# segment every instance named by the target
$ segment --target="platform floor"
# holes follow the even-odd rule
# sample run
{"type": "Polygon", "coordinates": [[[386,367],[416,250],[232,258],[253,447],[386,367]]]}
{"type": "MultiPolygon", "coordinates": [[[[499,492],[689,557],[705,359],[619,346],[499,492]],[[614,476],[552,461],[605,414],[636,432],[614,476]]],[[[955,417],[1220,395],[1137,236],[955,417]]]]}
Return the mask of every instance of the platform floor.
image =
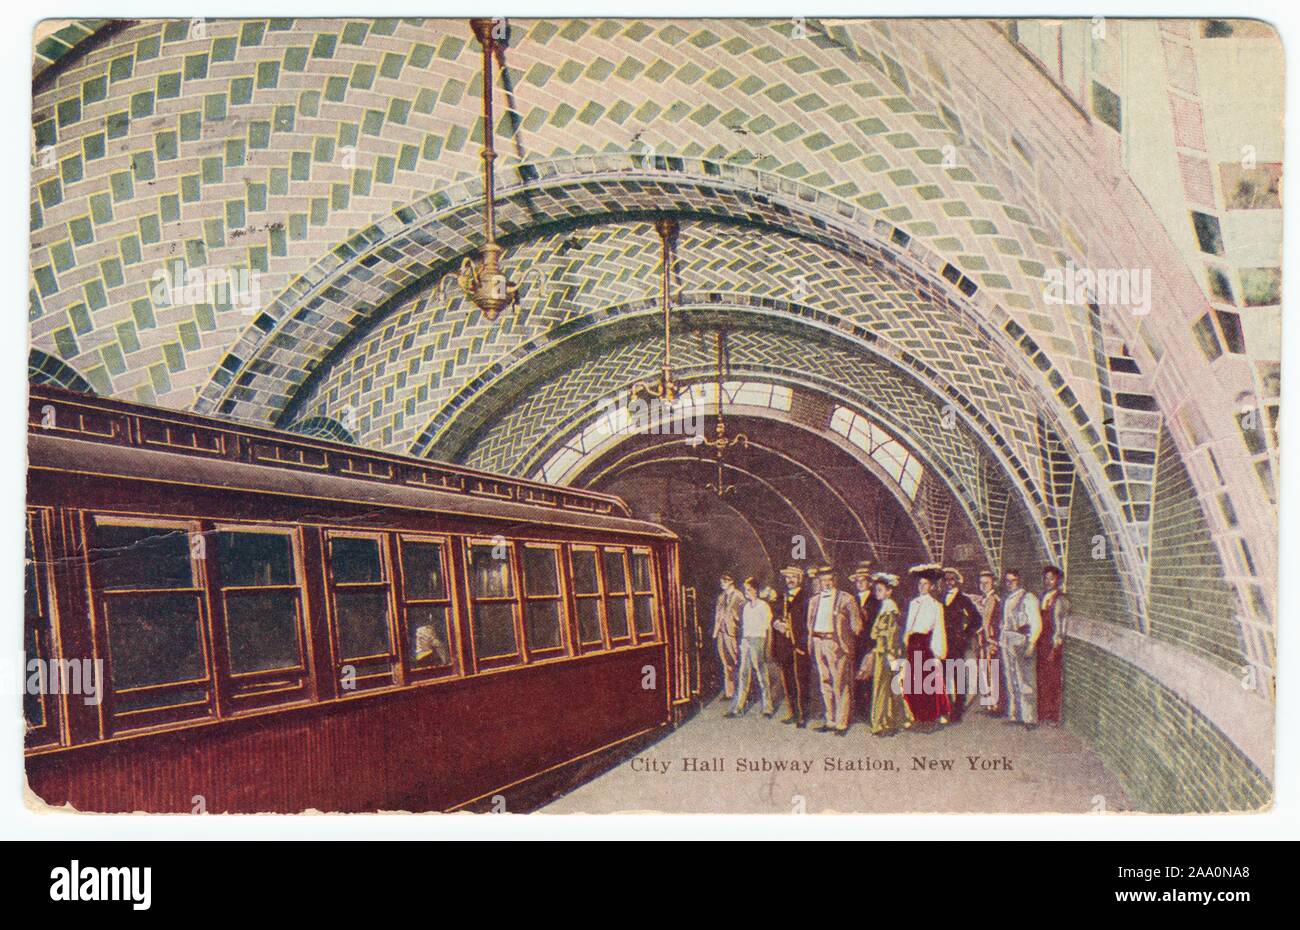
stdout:
{"type": "Polygon", "coordinates": [[[962,722],[928,732],[903,732],[891,737],[873,737],[864,723],[856,723],[844,738],[779,723],[779,716],[766,720],[755,706],[742,718],[724,719],[725,704],[715,700],[682,726],[604,774],[541,809],[543,813],[607,813],[641,811],[676,813],[755,813],[836,812],[908,813],[913,812],[1082,813],[1125,810],[1128,805],[1118,781],[1077,737],[1062,727],[1040,726],[1031,731],[979,713],[969,713],[962,722]]]}

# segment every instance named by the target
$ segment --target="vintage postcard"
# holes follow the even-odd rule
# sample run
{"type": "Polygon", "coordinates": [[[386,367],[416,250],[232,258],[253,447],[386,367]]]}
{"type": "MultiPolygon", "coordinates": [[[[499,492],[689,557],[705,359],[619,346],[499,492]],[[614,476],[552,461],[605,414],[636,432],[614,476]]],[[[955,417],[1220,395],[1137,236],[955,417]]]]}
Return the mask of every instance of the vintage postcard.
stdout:
{"type": "Polygon", "coordinates": [[[1284,51],[1275,27],[1248,19],[791,18],[69,19],[40,22],[32,41],[27,475],[23,695],[27,807],[41,811],[193,813],[1250,813],[1272,808],[1277,657],[1284,51]]]}

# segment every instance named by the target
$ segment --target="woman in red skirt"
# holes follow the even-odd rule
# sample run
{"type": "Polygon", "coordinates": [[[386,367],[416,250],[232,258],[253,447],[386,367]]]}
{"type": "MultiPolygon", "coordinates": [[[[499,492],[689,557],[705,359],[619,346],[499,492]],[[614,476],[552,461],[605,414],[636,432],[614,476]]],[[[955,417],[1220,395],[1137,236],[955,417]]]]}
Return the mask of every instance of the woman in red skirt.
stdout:
{"type": "Polygon", "coordinates": [[[904,699],[912,719],[903,726],[910,726],[912,722],[948,724],[951,711],[942,665],[947,653],[946,631],[944,627],[942,606],[932,593],[942,579],[942,569],[937,563],[913,566],[909,573],[917,580],[918,594],[910,601],[904,630],[905,656],[908,666],[904,681],[904,699]]]}
{"type": "Polygon", "coordinates": [[[1071,611],[1070,599],[1063,589],[1061,569],[1054,565],[1048,565],[1043,568],[1043,594],[1040,600],[1042,629],[1037,648],[1037,708],[1039,721],[1054,724],[1060,721],[1063,685],[1063,642],[1071,611]]]}

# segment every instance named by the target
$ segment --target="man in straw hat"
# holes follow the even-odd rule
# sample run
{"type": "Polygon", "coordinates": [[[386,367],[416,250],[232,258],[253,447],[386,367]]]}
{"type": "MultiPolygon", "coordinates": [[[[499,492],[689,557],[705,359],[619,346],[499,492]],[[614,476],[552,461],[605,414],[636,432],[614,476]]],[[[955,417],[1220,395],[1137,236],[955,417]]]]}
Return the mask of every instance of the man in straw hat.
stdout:
{"type": "Polygon", "coordinates": [[[813,728],[820,731],[830,731],[842,736],[846,734],[850,723],[855,647],[861,628],[861,618],[857,603],[853,596],[838,588],[833,567],[821,564],[818,569],[820,591],[808,604],[806,621],[815,666],[826,711],[825,722],[813,728]]]}
{"type": "Polygon", "coordinates": [[[806,620],[809,595],[804,586],[804,571],[793,563],[780,570],[785,589],[779,598],[771,643],[773,659],[779,669],[786,697],[788,711],[782,722],[802,728],[806,726],[807,702],[805,692],[809,682],[810,660],[806,620]]]}

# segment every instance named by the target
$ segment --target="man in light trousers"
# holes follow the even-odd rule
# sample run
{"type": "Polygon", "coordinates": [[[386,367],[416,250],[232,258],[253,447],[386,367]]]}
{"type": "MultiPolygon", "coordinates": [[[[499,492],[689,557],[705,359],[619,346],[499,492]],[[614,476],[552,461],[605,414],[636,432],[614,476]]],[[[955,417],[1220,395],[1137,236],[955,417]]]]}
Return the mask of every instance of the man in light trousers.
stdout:
{"type": "Polygon", "coordinates": [[[1037,724],[1037,667],[1036,648],[1042,625],[1039,603],[1036,596],[1023,587],[1019,570],[1006,570],[1004,577],[1006,594],[1004,602],[1000,638],[1000,647],[1004,674],[1008,721],[1031,727],[1037,724]]]}
{"type": "Polygon", "coordinates": [[[851,718],[853,676],[856,641],[862,627],[861,612],[857,601],[852,595],[838,589],[833,566],[823,565],[816,570],[820,590],[809,600],[807,611],[809,638],[826,713],[825,722],[812,729],[842,736],[847,734],[851,718]]]}
{"type": "Polygon", "coordinates": [[[725,717],[739,717],[745,712],[752,680],[757,679],[764,716],[771,717],[774,711],[771,693],[767,658],[769,641],[772,625],[772,612],[769,604],[759,596],[756,578],[746,578],[743,584],[745,601],[741,614],[741,634],[739,656],[739,679],[734,699],[725,717]]]}
{"type": "Polygon", "coordinates": [[[738,639],[740,616],[745,598],[736,587],[731,574],[723,574],[720,579],[720,591],[715,606],[715,617],[711,635],[715,642],[720,664],[722,678],[723,698],[729,701],[734,699],[739,658],[738,639]]]}

